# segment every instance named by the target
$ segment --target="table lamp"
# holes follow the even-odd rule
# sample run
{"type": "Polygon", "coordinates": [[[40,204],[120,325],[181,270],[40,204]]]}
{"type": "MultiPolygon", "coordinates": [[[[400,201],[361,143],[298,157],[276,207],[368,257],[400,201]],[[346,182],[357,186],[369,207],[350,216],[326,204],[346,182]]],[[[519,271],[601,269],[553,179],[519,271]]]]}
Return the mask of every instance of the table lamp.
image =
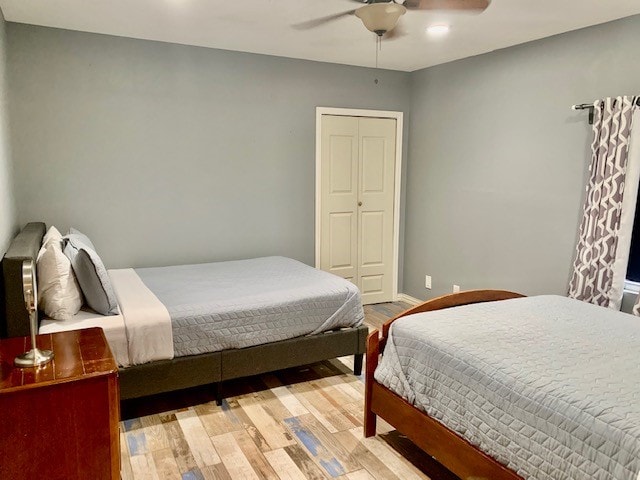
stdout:
{"type": "Polygon", "coordinates": [[[20,368],[29,367],[35,367],[45,364],[53,359],[54,355],[52,351],[38,349],[36,345],[36,336],[38,328],[37,299],[37,291],[35,269],[35,265],[33,260],[24,260],[22,266],[22,279],[25,305],[29,316],[30,323],[31,349],[23,354],[16,357],[14,361],[15,365],[20,368]]]}

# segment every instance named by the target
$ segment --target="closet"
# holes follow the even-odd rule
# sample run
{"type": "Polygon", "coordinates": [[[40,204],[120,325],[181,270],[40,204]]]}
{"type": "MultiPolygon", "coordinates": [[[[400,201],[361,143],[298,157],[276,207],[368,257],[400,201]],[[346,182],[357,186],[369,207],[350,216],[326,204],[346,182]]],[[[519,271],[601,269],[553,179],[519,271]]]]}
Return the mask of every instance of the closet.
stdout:
{"type": "Polygon", "coordinates": [[[395,292],[395,258],[394,231],[396,167],[396,119],[333,115],[321,115],[320,147],[319,217],[319,265],[321,269],[350,280],[360,288],[364,304],[393,301],[395,292]]]}

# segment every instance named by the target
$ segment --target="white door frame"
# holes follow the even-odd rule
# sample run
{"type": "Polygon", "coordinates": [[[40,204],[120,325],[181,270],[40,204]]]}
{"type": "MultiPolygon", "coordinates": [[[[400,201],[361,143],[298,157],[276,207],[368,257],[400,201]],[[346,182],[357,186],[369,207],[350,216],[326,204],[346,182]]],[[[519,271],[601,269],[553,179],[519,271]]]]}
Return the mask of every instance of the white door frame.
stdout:
{"type": "Polygon", "coordinates": [[[328,115],[375,118],[388,118],[396,120],[396,141],[395,164],[393,244],[392,293],[393,302],[398,300],[399,251],[400,211],[402,157],[403,123],[403,112],[324,107],[316,107],[316,170],[315,219],[315,267],[320,269],[321,227],[321,169],[322,147],[322,115],[328,115]]]}

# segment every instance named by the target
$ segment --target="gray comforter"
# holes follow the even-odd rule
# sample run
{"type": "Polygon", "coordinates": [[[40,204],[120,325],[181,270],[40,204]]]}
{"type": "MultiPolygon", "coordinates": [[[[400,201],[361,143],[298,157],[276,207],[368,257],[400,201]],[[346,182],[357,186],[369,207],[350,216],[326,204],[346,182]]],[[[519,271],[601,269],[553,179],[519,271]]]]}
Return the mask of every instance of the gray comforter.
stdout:
{"type": "Polygon", "coordinates": [[[281,257],[267,257],[247,260],[180,266],[135,269],[138,275],[146,285],[166,307],[171,317],[175,357],[252,346],[317,333],[343,327],[359,327],[364,317],[359,291],[352,283],[336,276],[313,268],[292,259],[281,257]]]}
{"type": "Polygon", "coordinates": [[[377,380],[526,479],[594,479],[637,480],[640,470],[640,318],[562,297],[542,296],[473,305],[409,316],[394,322],[383,358],[375,373],[377,380]]]}

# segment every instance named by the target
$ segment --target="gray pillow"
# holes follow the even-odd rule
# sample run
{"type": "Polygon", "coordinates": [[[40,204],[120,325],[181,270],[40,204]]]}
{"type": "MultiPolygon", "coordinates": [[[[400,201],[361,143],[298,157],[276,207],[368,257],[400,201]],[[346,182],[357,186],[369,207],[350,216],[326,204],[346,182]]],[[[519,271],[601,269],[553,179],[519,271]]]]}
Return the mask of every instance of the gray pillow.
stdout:
{"type": "Polygon", "coordinates": [[[74,237],[74,234],[70,234],[65,238],[66,242],[64,249],[64,253],[70,260],[71,264],[88,306],[97,312],[104,315],[115,315],[119,313],[117,301],[108,273],[102,261],[96,252],[79,239],[74,237]]]}
{"type": "Polygon", "coordinates": [[[81,243],[95,252],[98,252],[88,237],[84,234],[78,230],[74,228],[70,228],[68,234],[63,238],[67,239],[72,238],[75,244],[81,243]]]}

